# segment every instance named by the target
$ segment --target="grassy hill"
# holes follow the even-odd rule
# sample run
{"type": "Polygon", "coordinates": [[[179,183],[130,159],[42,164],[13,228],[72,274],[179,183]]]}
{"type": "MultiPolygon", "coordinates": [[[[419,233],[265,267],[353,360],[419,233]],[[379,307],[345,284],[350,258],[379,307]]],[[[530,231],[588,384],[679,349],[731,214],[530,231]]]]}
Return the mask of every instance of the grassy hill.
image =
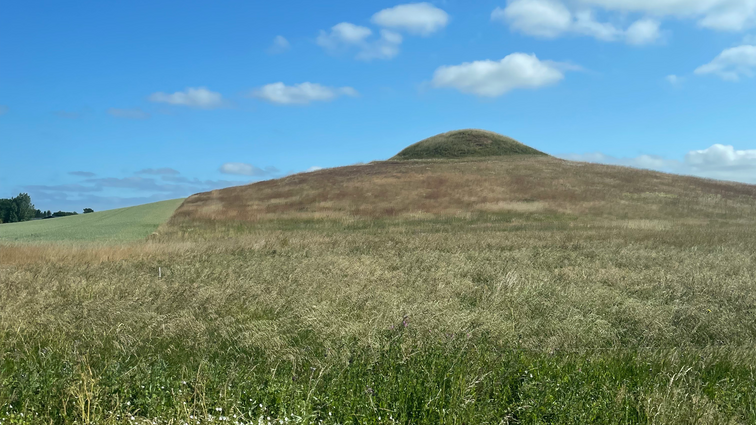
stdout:
{"type": "Polygon", "coordinates": [[[0,422],[5,423],[127,423],[468,424],[748,424],[756,421],[756,186],[694,178],[620,167],[571,162],[540,155],[386,161],[299,174],[281,179],[198,194],[186,199],[155,239],[123,246],[16,244],[0,248],[0,361],[0,422]]]}
{"type": "Polygon", "coordinates": [[[0,242],[39,242],[62,241],[105,241],[118,242],[138,240],[146,237],[156,230],[160,224],[166,222],[184,199],[176,199],[131,207],[58,218],[0,225],[0,242]]]}
{"type": "Polygon", "coordinates": [[[543,153],[508,137],[489,131],[473,129],[466,129],[447,132],[425,139],[406,148],[391,159],[396,160],[423,159],[451,159],[479,157],[522,155],[546,155],[543,153]]]}

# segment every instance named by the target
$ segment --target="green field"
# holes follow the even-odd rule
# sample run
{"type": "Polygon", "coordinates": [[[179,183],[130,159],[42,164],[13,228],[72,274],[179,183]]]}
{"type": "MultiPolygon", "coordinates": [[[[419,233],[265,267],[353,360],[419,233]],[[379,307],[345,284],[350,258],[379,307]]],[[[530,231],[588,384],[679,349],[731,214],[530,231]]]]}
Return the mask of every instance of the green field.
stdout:
{"type": "Polygon", "coordinates": [[[145,238],[157,229],[159,225],[165,222],[182,202],[183,198],[118,209],[58,218],[0,225],[0,242],[48,242],[71,241],[109,241],[118,242],[139,240],[145,238]]]}

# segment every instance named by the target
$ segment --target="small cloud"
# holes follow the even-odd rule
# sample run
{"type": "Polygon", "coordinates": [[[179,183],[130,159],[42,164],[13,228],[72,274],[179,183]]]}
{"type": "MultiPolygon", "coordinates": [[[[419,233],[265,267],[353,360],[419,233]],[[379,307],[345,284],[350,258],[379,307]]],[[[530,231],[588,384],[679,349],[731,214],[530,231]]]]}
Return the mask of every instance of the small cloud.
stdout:
{"type": "Polygon", "coordinates": [[[737,82],[743,77],[753,77],[756,70],[756,46],[752,45],[742,45],[740,46],[726,49],[719,54],[716,58],[709,63],[701,66],[696,69],[694,73],[700,75],[715,74],[723,80],[737,82]]]}
{"type": "Polygon", "coordinates": [[[563,70],[555,62],[539,60],[534,54],[513,53],[498,61],[485,60],[465,63],[459,65],[439,67],[435,72],[431,84],[437,88],[446,87],[455,88],[461,92],[484,97],[498,97],[514,89],[523,88],[529,88],[533,89],[555,84],[564,78],[563,70]]]}
{"type": "Polygon", "coordinates": [[[449,15],[444,11],[436,7],[429,3],[424,2],[422,3],[416,3],[404,4],[382,10],[373,15],[371,22],[380,26],[397,30],[404,30],[410,33],[425,36],[429,35],[445,27],[449,21],[449,15]]]}
{"type": "Polygon", "coordinates": [[[77,119],[81,117],[81,113],[77,112],[65,111],[60,110],[62,111],[56,111],[52,113],[58,117],[68,119],[77,119]]]}
{"type": "Polygon", "coordinates": [[[674,86],[678,86],[682,84],[685,78],[672,74],[665,77],[665,80],[674,86]]]}
{"type": "Polygon", "coordinates": [[[268,52],[272,54],[279,54],[284,52],[290,49],[290,44],[288,40],[284,37],[279,35],[274,38],[272,45],[269,47],[268,52]]]}
{"type": "Polygon", "coordinates": [[[363,45],[361,50],[356,57],[357,59],[366,60],[368,61],[374,59],[390,59],[396,56],[399,52],[399,47],[404,39],[400,34],[384,29],[380,31],[381,37],[377,40],[371,43],[367,43],[363,45]]]}
{"type": "Polygon", "coordinates": [[[188,88],[184,91],[176,92],[172,94],[168,94],[161,92],[154,93],[147,98],[153,102],[192,107],[204,109],[212,109],[224,106],[224,101],[220,93],[211,91],[204,87],[199,87],[195,88],[188,88]]]}
{"type": "Polygon", "coordinates": [[[633,45],[644,45],[653,43],[661,39],[660,23],[658,21],[651,19],[642,19],[635,22],[629,26],[625,33],[627,43],[633,45]]]}
{"type": "Polygon", "coordinates": [[[122,118],[142,120],[150,118],[150,114],[143,111],[139,108],[126,109],[116,108],[109,108],[107,112],[112,116],[122,118]]]}
{"type": "Polygon", "coordinates": [[[307,172],[311,172],[321,170],[323,169],[323,167],[317,166],[313,166],[304,171],[307,172]]]}
{"type": "Polygon", "coordinates": [[[316,40],[317,44],[325,49],[336,50],[345,45],[358,45],[371,35],[372,31],[368,28],[360,26],[347,22],[343,22],[333,26],[329,33],[321,30],[319,35],[316,40]]]}
{"type": "Polygon", "coordinates": [[[253,176],[261,177],[278,173],[280,171],[274,167],[267,167],[263,169],[258,168],[250,164],[235,162],[229,162],[224,164],[220,167],[219,171],[224,174],[236,175],[253,176]]]}
{"type": "Polygon", "coordinates": [[[358,96],[358,92],[354,89],[350,87],[343,87],[339,88],[323,86],[319,84],[307,82],[291,86],[287,86],[281,81],[276,83],[268,84],[252,91],[251,96],[273,103],[280,104],[299,104],[303,105],[315,101],[329,101],[341,95],[353,96],[358,96]]]}
{"type": "Polygon", "coordinates": [[[91,172],[79,171],[68,172],[69,175],[80,177],[93,177],[97,174],[91,172]]]}
{"type": "Polygon", "coordinates": [[[9,111],[9,107],[5,105],[0,105],[0,115],[3,115],[9,111]]]}
{"type": "Polygon", "coordinates": [[[166,167],[162,168],[152,169],[154,168],[143,169],[135,173],[135,174],[158,175],[179,175],[181,172],[171,168],[166,167]]]}

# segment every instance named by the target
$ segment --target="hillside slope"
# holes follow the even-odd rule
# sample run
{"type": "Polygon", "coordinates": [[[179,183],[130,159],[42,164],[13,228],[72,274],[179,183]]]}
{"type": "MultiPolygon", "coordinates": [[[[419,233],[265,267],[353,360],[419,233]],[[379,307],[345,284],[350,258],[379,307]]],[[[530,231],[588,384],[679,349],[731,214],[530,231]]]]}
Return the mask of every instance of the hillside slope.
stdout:
{"type": "Polygon", "coordinates": [[[166,222],[184,199],[171,200],[130,207],[85,214],[50,219],[0,225],[0,242],[73,241],[128,241],[141,239],[146,237],[156,230],[160,224],[166,222]]]}
{"type": "Polygon", "coordinates": [[[187,220],[214,220],[253,221],[284,218],[411,217],[488,213],[544,214],[599,218],[659,220],[673,219],[752,218],[756,209],[756,186],[676,175],[616,166],[571,162],[547,156],[511,156],[448,161],[388,161],[302,173],[279,179],[192,195],[178,208],[171,220],[173,224],[187,220]]]}

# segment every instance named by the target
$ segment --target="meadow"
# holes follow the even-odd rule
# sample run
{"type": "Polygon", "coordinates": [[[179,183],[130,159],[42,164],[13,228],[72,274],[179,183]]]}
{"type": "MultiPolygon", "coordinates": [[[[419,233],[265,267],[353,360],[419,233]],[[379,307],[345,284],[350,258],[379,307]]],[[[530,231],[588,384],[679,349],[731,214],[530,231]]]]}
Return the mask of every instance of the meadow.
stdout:
{"type": "Polygon", "coordinates": [[[131,207],[51,219],[30,221],[18,223],[9,223],[0,225],[0,242],[51,242],[74,241],[97,241],[122,242],[140,240],[145,238],[156,230],[158,226],[168,220],[178,206],[182,203],[184,199],[176,199],[131,207]]]}
{"type": "Polygon", "coordinates": [[[295,423],[318,424],[586,424],[652,423],[745,424],[756,422],[756,214],[755,187],[609,167],[581,165],[538,158],[544,179],[535,183],[519,174],[534,172],[529,160],[394,164],[385,163],[320,172],[193,196],[149,240],[121,245],[0,244],[0,424],[121,424],[295,423]],[[372,178],[383,202],[351,203],[372,178]],[[407,198],[422,201],[423,211],[409,208],[407,198]],[[468,174],[452,180],[455,168],[468,174]],[[515,182],[502,187],[496,178],[515,182]]]}

